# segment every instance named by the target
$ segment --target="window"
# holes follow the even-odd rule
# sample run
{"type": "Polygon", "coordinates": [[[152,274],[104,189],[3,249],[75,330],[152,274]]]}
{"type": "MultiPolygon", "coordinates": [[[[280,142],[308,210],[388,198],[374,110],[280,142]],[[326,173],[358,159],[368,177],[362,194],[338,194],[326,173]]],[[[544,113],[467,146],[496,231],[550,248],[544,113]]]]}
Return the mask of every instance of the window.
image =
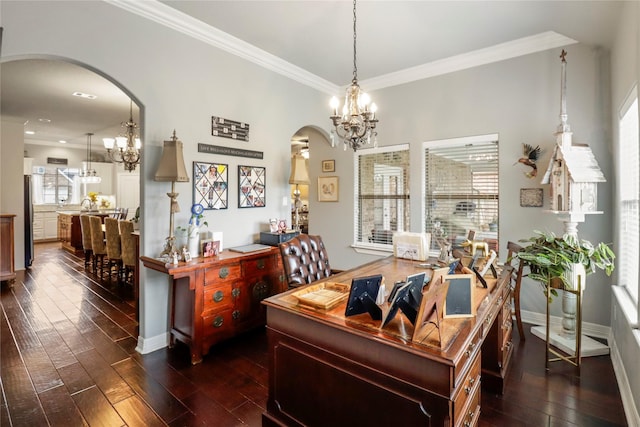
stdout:
{"type": "Polygon", "coordinates": [[[80,186],[77,177],[80,169],[72,168],[36,167],[37,172],[32,175],[33,199],[33,204],[40,204],[79,203],[80,186]]]}
{"type": "Polygon", "coordinates": [[[355,244],[392,249],[392,234],[397,231],[406,231],[410,225],[409,216],[409,146],[405,144],[396,146],[359,150],[355,156],[356,181],[355,186],[355,210],[354,214],[355,226],[355,244]]]}
{"type": "Polygon", "coordinates": [[[618,239],[619,243],[617,256],[618,280],[620,285],[623,285],[638,307],[638,286],[640,253],[639,249],[640,241],[639,225],[640,221],[639,209],[640,185],[640,169],[638,112],[637,90],[635,87],[621,111],[619,123],[619,164],[617,171],[620,185],[618,194],[620,198],[618,215],[619,233],[618,239]]]}
{"type": "MultiPolygon", "coordinates": [[[[460,242],[465,239],[470,231],[475,231],[475,238],[487,241],[490,248],[497,252],[498,244],[498,201],[499,197],[498,152],[498,135],[485,135],[480,136],[425,142],[423,146],[424,150],[425,177],[424,206],[424,230],[434,236],[440,234],[452,243],[460,242]]],[[[438,249],[436,239],[432,237],[432,249],[438,249]]]]}

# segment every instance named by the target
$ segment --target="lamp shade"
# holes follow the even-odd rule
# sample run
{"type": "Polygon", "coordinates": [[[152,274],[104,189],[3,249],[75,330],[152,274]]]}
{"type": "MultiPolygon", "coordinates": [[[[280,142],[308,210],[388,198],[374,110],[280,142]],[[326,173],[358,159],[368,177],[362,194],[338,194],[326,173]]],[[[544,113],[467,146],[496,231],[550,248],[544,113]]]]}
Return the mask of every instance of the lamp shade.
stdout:
{"type": "Polygon", "coordinates": [[[298,184],[309,185],[309,178],[305,159],[300,153],[295,153],[292,158],[291,163],[291,173],[289,179],[289,184],[298,184]]]}
{"type": "Polygon", "coordinates": [[[183,143],[178,140],[174,131],[172,139],[168,141],[164,141],[162,156],[154,179],[156,181],[189,182],[189,177],[185,166],[183,154],[183,143]]]}

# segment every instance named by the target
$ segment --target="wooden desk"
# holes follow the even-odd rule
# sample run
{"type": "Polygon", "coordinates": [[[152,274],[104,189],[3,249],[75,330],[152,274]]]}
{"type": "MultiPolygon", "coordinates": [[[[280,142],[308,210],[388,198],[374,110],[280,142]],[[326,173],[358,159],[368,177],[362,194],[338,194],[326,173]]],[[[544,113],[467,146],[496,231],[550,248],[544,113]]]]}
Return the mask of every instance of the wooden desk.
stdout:
{"type": "Polygon", "coordinates": [[[139,258],[146,267],[168,274],[172,279],[172,302],[170,318],[171,328],[171,347],[177,339],[190,346],[192,363],[198,363],[213,344],[247,330],[265,324],[266,309],[260,302],[265,298],[285,290],[287,286],[284,276],[280,253],[276,246],[267,250],[245,254],[227,251],[223,251],[217,256],[205,258],[197,258],[189,262],[181,262],[177,265],[167,264],[160,260],[143,256],[139,258]]]}
{"type": "MultiPolygon", "coordinates": [[[[474,318],[446,319],[441,322],[445,346],[411,342],[413,327],[404,315],[399,315],[383,329],[366,314],[344,318],[345,302],[328,311],[299,306],[291,295],[294,290],[266,299],[269,346],[269,396],[266,411],[263,415],[263,426],[419,426],[472,426],[477,424],[480,410],[480,382],[500,394],[512,351],[508,277],[504,275],[499,279],[490,281],[489,289],[474,288],[478,312],[474,318]]],[[[411,274],[421,271],[416,262],[388,257],[331,277],[332,282],[349,283],[353,277],[383,274],[387,287],[411,274]]]]}

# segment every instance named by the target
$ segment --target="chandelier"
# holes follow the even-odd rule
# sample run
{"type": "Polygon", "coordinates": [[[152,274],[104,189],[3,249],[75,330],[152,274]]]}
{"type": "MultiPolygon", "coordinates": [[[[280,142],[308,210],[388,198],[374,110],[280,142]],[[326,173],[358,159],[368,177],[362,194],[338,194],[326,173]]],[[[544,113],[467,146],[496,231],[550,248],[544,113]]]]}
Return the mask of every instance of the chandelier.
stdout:
{"type": "Polygon", "coordinates": [[[101,182],[101,177],[97,173],[91,166],[91,137],[94,133],[87,133],[87,160],[85,164],[85,168],[82,169],[78,175],[81,183],[90,184],[96,184],[101,182]]]}
{"type": "Polygon", "coordinates": [[[128,122],[122,122],[121,126],[126,129],[125,136],[121,135],[115,138],[103,138],[104,146],[110,159],[117,163],[123,163],[125,170],[132,172],[140,161],[140,157],[141,143],[140,139],[136,133],[138,126],[133,120],[132,113],[132,101],[130,101],[130,117],[128,122]],[[114,151],[114,145],[116,149],[114,151]]]}
{"type": "Polygon", "coordinates": [[[339,113],[339,100],[334,96],[331,100],[330,105],[332,109],[331,119],[335,128],[335,132],[331,131],[332,145],[335,145],[335,134],[343,141],[345,151],[348,146],[355,151],[373,140],[374,147],[377,147],[377,133],[375,128],[378,121],[375,115],[377,108],[376,104],[371,102],[370,98],[366,93],[362,92],[357,80],[356,47],[356,0],[353,0],[353,77],[350,85],[346,91],[345,102],[340,116],[339,113]]]}

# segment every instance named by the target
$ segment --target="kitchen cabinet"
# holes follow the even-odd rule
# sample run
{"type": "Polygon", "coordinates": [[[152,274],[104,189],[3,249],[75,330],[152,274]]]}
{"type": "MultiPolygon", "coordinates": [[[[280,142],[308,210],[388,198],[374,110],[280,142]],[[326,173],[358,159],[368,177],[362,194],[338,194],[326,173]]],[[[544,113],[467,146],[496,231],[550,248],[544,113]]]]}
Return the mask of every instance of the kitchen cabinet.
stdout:
{"type": "Polygon", "coordinates": [[[58,240],[58,216],[57,212],[34,212],[33,221],[33,238],[34,242],[43,241],[51,241],[58,240]]]}
{"type": "Polygon", "coordinates": [[[80,222],[80,214],[72,214],[58,213],[58,237],[62,244],[62,248],[73,253],[79,253],[83,252],[81,227],[80,222]]]}
{"type": "Polygon", "coordinates": [[[14,222],[15,214],[0,214],[0,281],[8,281],[11,285],[15,280],[16,275],[15,272],[14,234],[14,222]]]}

